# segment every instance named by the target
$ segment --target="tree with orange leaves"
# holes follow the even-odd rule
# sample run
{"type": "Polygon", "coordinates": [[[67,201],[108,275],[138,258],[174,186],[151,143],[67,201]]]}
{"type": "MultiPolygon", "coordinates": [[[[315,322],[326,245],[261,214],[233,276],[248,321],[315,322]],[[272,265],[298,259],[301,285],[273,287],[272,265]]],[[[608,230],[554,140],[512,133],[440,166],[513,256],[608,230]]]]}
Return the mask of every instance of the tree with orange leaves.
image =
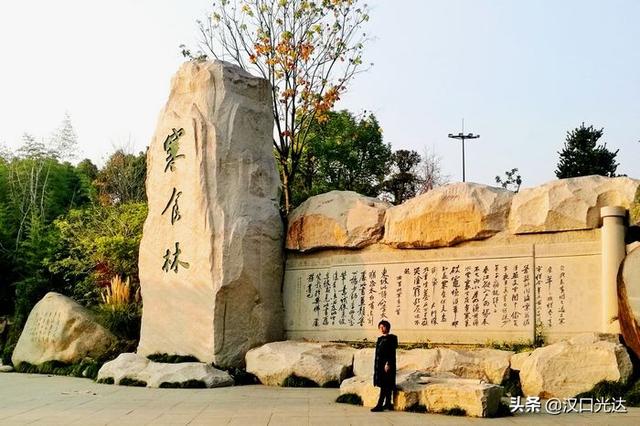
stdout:
{"type": "Polygon", "coordinates": [[[284,192],[283,213],[287,215],[293,207],[291,193],[305,149],[311,123],[327,121],[329,112],[345,91],[353,77],[364,70],[362,52],[368,36],[360,30],[368,18],[368,7],[357,0],[319,0],[315,1],[295,0],[223,0],[213,5],[213,12],[203,21],[198,21],[200,37],[200,50],[195,54],[182,45],[182,53],[192,59],[203,59],[210,55],[217,59],[233,62],[252,73],[256,73],[271,82],[275,126],[273,143],[284,192]]]}

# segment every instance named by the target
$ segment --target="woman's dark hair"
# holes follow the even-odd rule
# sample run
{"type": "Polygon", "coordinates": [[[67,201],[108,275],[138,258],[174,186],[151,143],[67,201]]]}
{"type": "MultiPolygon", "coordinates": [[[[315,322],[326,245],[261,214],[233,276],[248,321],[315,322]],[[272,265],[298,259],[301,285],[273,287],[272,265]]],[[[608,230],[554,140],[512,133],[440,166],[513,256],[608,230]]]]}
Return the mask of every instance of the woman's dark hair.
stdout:
{"type": "Polygon", "coordinates": [[[391,327],[391,324],[386,320],[381,320],[378,325],[379,328],[381,326],[379,325],[384,325],[387,331],[390,331],[391,327]]]}

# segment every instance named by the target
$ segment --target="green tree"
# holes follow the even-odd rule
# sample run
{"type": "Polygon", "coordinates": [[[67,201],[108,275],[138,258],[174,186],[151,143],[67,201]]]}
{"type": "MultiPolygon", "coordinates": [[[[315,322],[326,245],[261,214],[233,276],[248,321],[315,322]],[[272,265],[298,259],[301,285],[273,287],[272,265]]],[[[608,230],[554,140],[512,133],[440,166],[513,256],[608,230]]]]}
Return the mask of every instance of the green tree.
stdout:
{"type": "Polygon", "coordinates": [[[11,344],[2,351],[4,355],[9,353],[32,307],[46,292],[60,289],[44,266],[44,262],[56,249],[56,236],[50,225],[52,221],[72,208],[83,206],[90,201],[90,189],[78,170],[67,162],[61,162],[62,155],[51,140],[46,144],[29,135],[24,135],[21,147],[12,156],[5,152],[0,160],[0,264],[4,270],[0,277],[0,315],[13,314],[13,324],[9,338],[11,344]]]}
{"type": "Polygon", "coordinates": [[[421,185],[421,180],[417,169],[421,161],[421,157],[416,151],[410,150],[398,150],[393,153],[392,159],[393,163],[393,171],[384,184],[384,198],[395,204],[400,204],[408,199],[416,196],[421,185]]]}
{"type": "Polygon", "coordinates": [[[500,185],[502,188],[507,189],[514,192],[518,193],[522,183],[522,177],[518,172],[518,168],[514,168],[507,171],[506,170],[504,180],[501,176],[496,176],[495,179],[496,183],[500,185]]]}
{"type": "Polygon", "coordinates": [[[293,206],[298,205],[309,196],[333,190],[350,190],[365,195],[375,197],[380,193],[382,184],[389,171],[391,159],[391,146],[384,143],[381,130],[377,120],[373,114],[366,114],[358,118],[344,110],[339,112],[329,111],[327,120],[322,122],[315,121],[310,129],[307,144],[301,163],[301,178],[293,190],[293,206]]]}
{"type": "Polygon", "coordinates": [[[127,153],[122,149],[118,149],[110,156],[105,165],[98,173],[94,183],[98,189],[100,201],[103,205],[108,205],[131,202],[146,202],[145,184],[146,174],[146,153],[141,152],[137,155],[127,153]]]}
{"type": "Polygon", "coordinates": [[[78,171],[88,178],[89,181],[93,182],[97,178],[99,171],[98,167],[89,159],[84,159],[78,163],[76,167],[78,171]]]}
{"type": "Polygon", "coordinates": [[[53,223],[58,244],[54,253],[44,260],[47,270],[59,281],[64,292],[85,305],[96,305],[99,301],[99,291],[115,276],[129,277],[134,286],[138,286],[138,250],[142,235],[142,229],[147,213],[147,205],[138,201],[105,206],[92,206],[82,209],[73,209],[53,223]]]}
{"type": "Polygon", "coordinates": [[[268,80],[271,84],[275,125],[274,148],[281,175],[284,196],[283,209],[286,215],[292,207],[292,191],[297,182],[302,158],[306,149],[311,123],[326,121],[328,113],[347,88],[354,76],[362,70],[362,53],[367,37],[361,28],[368,19],[368,7],[357,0],[337,0],[312,2],[304,0],[222,0],[213,6],[213,11],[206,20],[198,22],[201,37],[200,52],[194,55],[188,48],[181,46],[183,54],[193,59],[201,59],[207,55],[234,63],[268,80]]]}
{"type": "Polygon", "coordinates": [[[607,149],[606,144],[598,145],[598,140],[603,136],[603,129],[596,129],[591,125],[586,128],[583,122],[579,127],[568,132],[563,150],[559,152],[560,157],[555,174],[559,178],[566,178],[591,175],[599,175],[612,177],[616,175],[616,171],[619,164],[615,161],[618,151],[611,151],[607,149]]]}

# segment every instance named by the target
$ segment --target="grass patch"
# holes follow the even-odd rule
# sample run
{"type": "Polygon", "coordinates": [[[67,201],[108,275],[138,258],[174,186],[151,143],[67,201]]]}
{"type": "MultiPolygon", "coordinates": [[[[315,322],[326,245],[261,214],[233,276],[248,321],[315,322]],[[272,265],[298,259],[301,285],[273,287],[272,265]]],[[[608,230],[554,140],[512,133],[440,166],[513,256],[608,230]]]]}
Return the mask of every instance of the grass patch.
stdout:
{"type": "Polygon", "coordinates": [[[7,340],[2,348],[2,351],[0,355],[1,360],[3,365],[12,365],[11,357],[14,351],[15,347],[17,343],[17,340],[13,341],[7,340]]]}
{"type": "Polygon", "coordinates": [[[339,388],[340,386],[340,382],[337,380],[333,380],[323,384],[321,387],[324,388],[339,388]]]}
{"type": "Polygon", "coordinates": [[[15,370],[20,373],[39,374],[46,374],[89,378],[96,381],[98,372],[104,363],[114,359],[121,353],[134,351],[137,344],[135,341],[119,341],[108,349],[103,355],[96,359],[86,358],[79,363],[69,364],[58,361],[48,361],[38,365],[34,365],[24,362],[19,364],[15,370]]]}
{"type": "Polygon", "coordinates": [[[300,377],[293,374],[283,380],[282,385],[284,387],[303,387],[308,388],[319,387],[318,383],[314,381],[304,377],[300,377]]]}
{"type": "Polygon", "coordinates": [[[107,384],[112,385],[115,383],[113,377],[105,377],[107,378],[102,378],[98,380],[97,379],[97,383],[102,384],[107,384]]]}
{"type": "Polygon", "coordinates": [[[140,336],[141,318],[142,311],[140,305],[136,303],[130,303],[122,305],[101,305],[92,308],[96,320],[106,328],[121,339],[138,341],[140,336]]]}
{"type": "Polygon", "coordinates": [[[625,400],[625,406],[630,407],[640,407],[640,380],[632,381],[631,380],[626,385],[619,382],[607,381],[603,381],[598,383],[589,391],[578,394],[575,398],[599,398],[603,400],[607,398],[611,399],[616,398],[621,398],[625,400]]]}
{"type": "Polygon", "coordinates": [[[363,402],[360,396],[356,394],[352,393],[348,393],[344,394],[340,394],[336,400],[337,403],[341,403],[355,405],[363,405],[363,402]]]}
{"type": "Polygon", "coordinates": [[[118,384],[122,386],[141,387],[146,387],[147,383],[144,381],[129,378],[125,377],[120,380],[118,384]]]}
{"type": "Polygon", "coordinates": [[[639,380],[629,387],[627,391],[624,396],[624,398],[626,401],[626,406],[640,407],[640,380],[639,380]]]}
{"type": "Polygon", "coordinates": [[[517,353],[532,351],[537,348],[536,347],[533,342],[530,341],[526,342],[488,342],[483,346],[490,348],[499,350],[510,351],[517,353]]]}
{"type": "Polygon", "coordinates": [[[162,388],[205,388],[207,387],[205,381],[192,379],[184,382],[165,382],[161,383],[159,387],[162,388]]]}
{"type": "Polygon", "coordinates": [[[510,417],[514,415],[509,406],[509,405],[502,401],[500,401],[498,405],[497,411],[491,416],[489,417],[493,418],[510,417]]]}
{"type": "Polygon", "coordinates": [[[465,416],[467,415],[466,410],[460,407],[456,406],[448,409],[444,409],[435,413],[440,414],[452,416],[465,416]]]}
{"type": "Polygon", "coordinates": [[[241,368],[230,368],[226,370],[231,376],[234,380],[234,385],[238,386],[241,385],[247,385],[260,384],[259,379],[254,375],[241,368]]]}
{"type": "Polygon", "coordinates": [[[92,359],[87,358],[79,363],[73,364],[68,364],[57,361],[48,361],[39,365],[35,365],[25,362],[20,363],[15,369],[18,373],[39,374],[46,374],[66,376],[77,377],[83,377],[95,380],[98,372],[103,363],[92,359]]]}
{"type": "Polygon", "coordinates": [[[413,405],[412,405],[404,410],[408,412],[419,413],[427,413],[427,411],[428,411],[426,406],[422,404],[417,403],[413,405]]]}
{"type": "Polygon", "coordinates": [[[163,354],[158,353],[152,354],[147,356],[148,359],[155,362],[164,363],[174,364],[190,362],[200,362],[200,360],[193,356],[189,355],[163,354]]]}

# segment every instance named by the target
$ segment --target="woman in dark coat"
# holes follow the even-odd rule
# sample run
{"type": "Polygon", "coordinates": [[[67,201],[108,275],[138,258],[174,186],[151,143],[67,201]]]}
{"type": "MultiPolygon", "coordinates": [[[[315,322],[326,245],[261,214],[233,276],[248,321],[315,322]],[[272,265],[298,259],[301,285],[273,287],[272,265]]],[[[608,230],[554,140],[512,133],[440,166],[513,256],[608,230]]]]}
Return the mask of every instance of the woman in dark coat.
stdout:
{"type": "Polygon", "coordinates": [[[370,411],[382,411],[385,409],[393,410],[393,392],[395,388],[396,370],[396,349],[398,345],[398,341],[397,336],[389,333],[391,327],[389,321],[383,320],[379,323],[378,327],[382,334],[377,340],[374,365],[374,386],[380,387],[380,396],[377,405],[370,411]]]}

